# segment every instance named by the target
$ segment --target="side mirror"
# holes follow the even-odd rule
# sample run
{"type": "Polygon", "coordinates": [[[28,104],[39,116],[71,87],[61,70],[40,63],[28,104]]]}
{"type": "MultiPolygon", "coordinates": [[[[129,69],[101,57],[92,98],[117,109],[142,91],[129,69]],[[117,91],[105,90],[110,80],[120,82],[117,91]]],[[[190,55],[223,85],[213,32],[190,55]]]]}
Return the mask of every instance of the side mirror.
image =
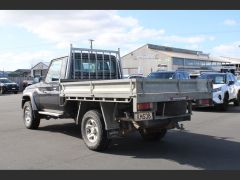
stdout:
{"type": "Polygon", "coordinates": [[[229,86],[234,84],[234,81],[229,81],[228,86],[229,84],[229,86]]]}

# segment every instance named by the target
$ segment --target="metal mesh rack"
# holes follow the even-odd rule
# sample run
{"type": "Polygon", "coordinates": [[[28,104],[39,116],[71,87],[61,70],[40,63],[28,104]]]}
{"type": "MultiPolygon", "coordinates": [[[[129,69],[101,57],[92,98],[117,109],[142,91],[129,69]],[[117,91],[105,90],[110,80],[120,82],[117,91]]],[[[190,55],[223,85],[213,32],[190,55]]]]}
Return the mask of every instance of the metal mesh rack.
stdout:
{"type": "Polygon", "coordinates": [[[70,61],[68,61],[72,64],[70,66],[72,69],[72,79],[80,79],[84,80],[84,79],[88,80],[95,79],[93,80],[112,79],[121,79],[122,77],[121,65],[120,58],[120,53],[118,48],[118,51],[106,50],[93,49],[75,48],[71,45],[70,50],[70,61]]]}

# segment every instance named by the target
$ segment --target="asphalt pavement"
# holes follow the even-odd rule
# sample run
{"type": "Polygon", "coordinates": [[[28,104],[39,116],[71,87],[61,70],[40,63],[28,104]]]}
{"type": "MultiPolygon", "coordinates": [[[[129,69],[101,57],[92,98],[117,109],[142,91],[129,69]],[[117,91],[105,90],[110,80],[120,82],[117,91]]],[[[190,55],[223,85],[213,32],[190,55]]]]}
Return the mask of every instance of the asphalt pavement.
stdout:
{"type": "Polygon", "coordinates": [[[228,112],[223,112],[210,108],[206,108],[193,111],[192,120],[184,122],[185,131],[175,130],[170,130],[162,141],[156,142],[144,142],[141,138],[138,133],[134,133],[125,138],[121,138],[113,140],[108,150],[101,152],[90,151],[85,145],[80,135],[80,130],[77,128],[72,120],[42,120],[38,130],[30,130],[25,128],[22,120],[21,99],[21,94],[7,94],[0,97],[0,169],[88,169],[92,170],[99,169],[99,170],[106,169],[167,169],[176,170],[197,169],[240,169],[240,107],[235,107],[231,104],[228,112]]]}

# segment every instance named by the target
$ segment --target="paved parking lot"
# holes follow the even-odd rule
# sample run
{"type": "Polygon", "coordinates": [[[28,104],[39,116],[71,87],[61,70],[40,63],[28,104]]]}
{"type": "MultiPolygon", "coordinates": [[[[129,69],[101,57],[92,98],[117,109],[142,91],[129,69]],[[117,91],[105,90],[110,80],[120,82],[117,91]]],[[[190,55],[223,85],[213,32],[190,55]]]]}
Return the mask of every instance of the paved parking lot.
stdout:
{"type": "Polygon", "coordinates": [[[42,120],[38,130],[29,130],[25,128],[22,119],[22,113],[20,107],[21,95],[8,94],[0,97],[0,169],[240,169],[240,107],[231,106],[227,112],[222,112],[212,109],[206,109],[198,110],[193,112],[192,121],[188,122],[184,122],[185,131],[173,130],[169,131],[163,141],[157,142],[144,142],[137,133],[131,135],[127,138],[115,139],[108,150],[102,153],[94,152],[87,149],[81,139],[79,130],[71,120],[42,120]]]}

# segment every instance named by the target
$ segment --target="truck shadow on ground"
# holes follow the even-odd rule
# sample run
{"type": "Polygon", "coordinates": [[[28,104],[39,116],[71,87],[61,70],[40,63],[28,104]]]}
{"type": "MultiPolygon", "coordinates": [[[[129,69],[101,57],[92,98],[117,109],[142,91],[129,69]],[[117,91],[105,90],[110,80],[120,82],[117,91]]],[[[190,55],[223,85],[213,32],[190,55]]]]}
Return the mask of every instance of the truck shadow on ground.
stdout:
{"type": "MultiPolygon", "coordinates": [[[[182,165],[186,165],[202,169],[240,169],[240,142],[235,142],[231,139],[226,137],[218,137],[194,133],[186,131],[170,130],[162,141],[156,142],[146,142],[142,140],[138,133],[134,133],[125,138],[114,139],[108,149],[101,153],[115,155],[128,156],[131,158],[143,159],[142,163],[150,159],[160,159],[173,161],[182,165]]],[[[38,128],[42,131],[48,131],[67,134],[74,137],[81,138],[80,131],[75,125],[74,123],[66,123],[68,124],[52,125],[38,128]]]]}
{"type": "Polygon", "coordinates": [[[193,112],[195,111],[200,112],[212,112],[216,113],[214,112],[223,113],[240,113],[240,106],[234,106],[233,104],[229,104],[229,106],[227,110],[225,111],[222,110],[218,107],[203,107],[195,108],[194,107],[193,112]]]}
{"type": "Polygon", "coordinates": [[[66,123],[62,124],[57,124],[45,126],[41,126],[40,124],[40,128],[39,126],[38,130],[43,131],[48,131],[54,133],[61,133],[71,136],[82,139],[81,132],[81,130],[79,126],[75,126],[77,125],[74,123],[66,123]]]}

